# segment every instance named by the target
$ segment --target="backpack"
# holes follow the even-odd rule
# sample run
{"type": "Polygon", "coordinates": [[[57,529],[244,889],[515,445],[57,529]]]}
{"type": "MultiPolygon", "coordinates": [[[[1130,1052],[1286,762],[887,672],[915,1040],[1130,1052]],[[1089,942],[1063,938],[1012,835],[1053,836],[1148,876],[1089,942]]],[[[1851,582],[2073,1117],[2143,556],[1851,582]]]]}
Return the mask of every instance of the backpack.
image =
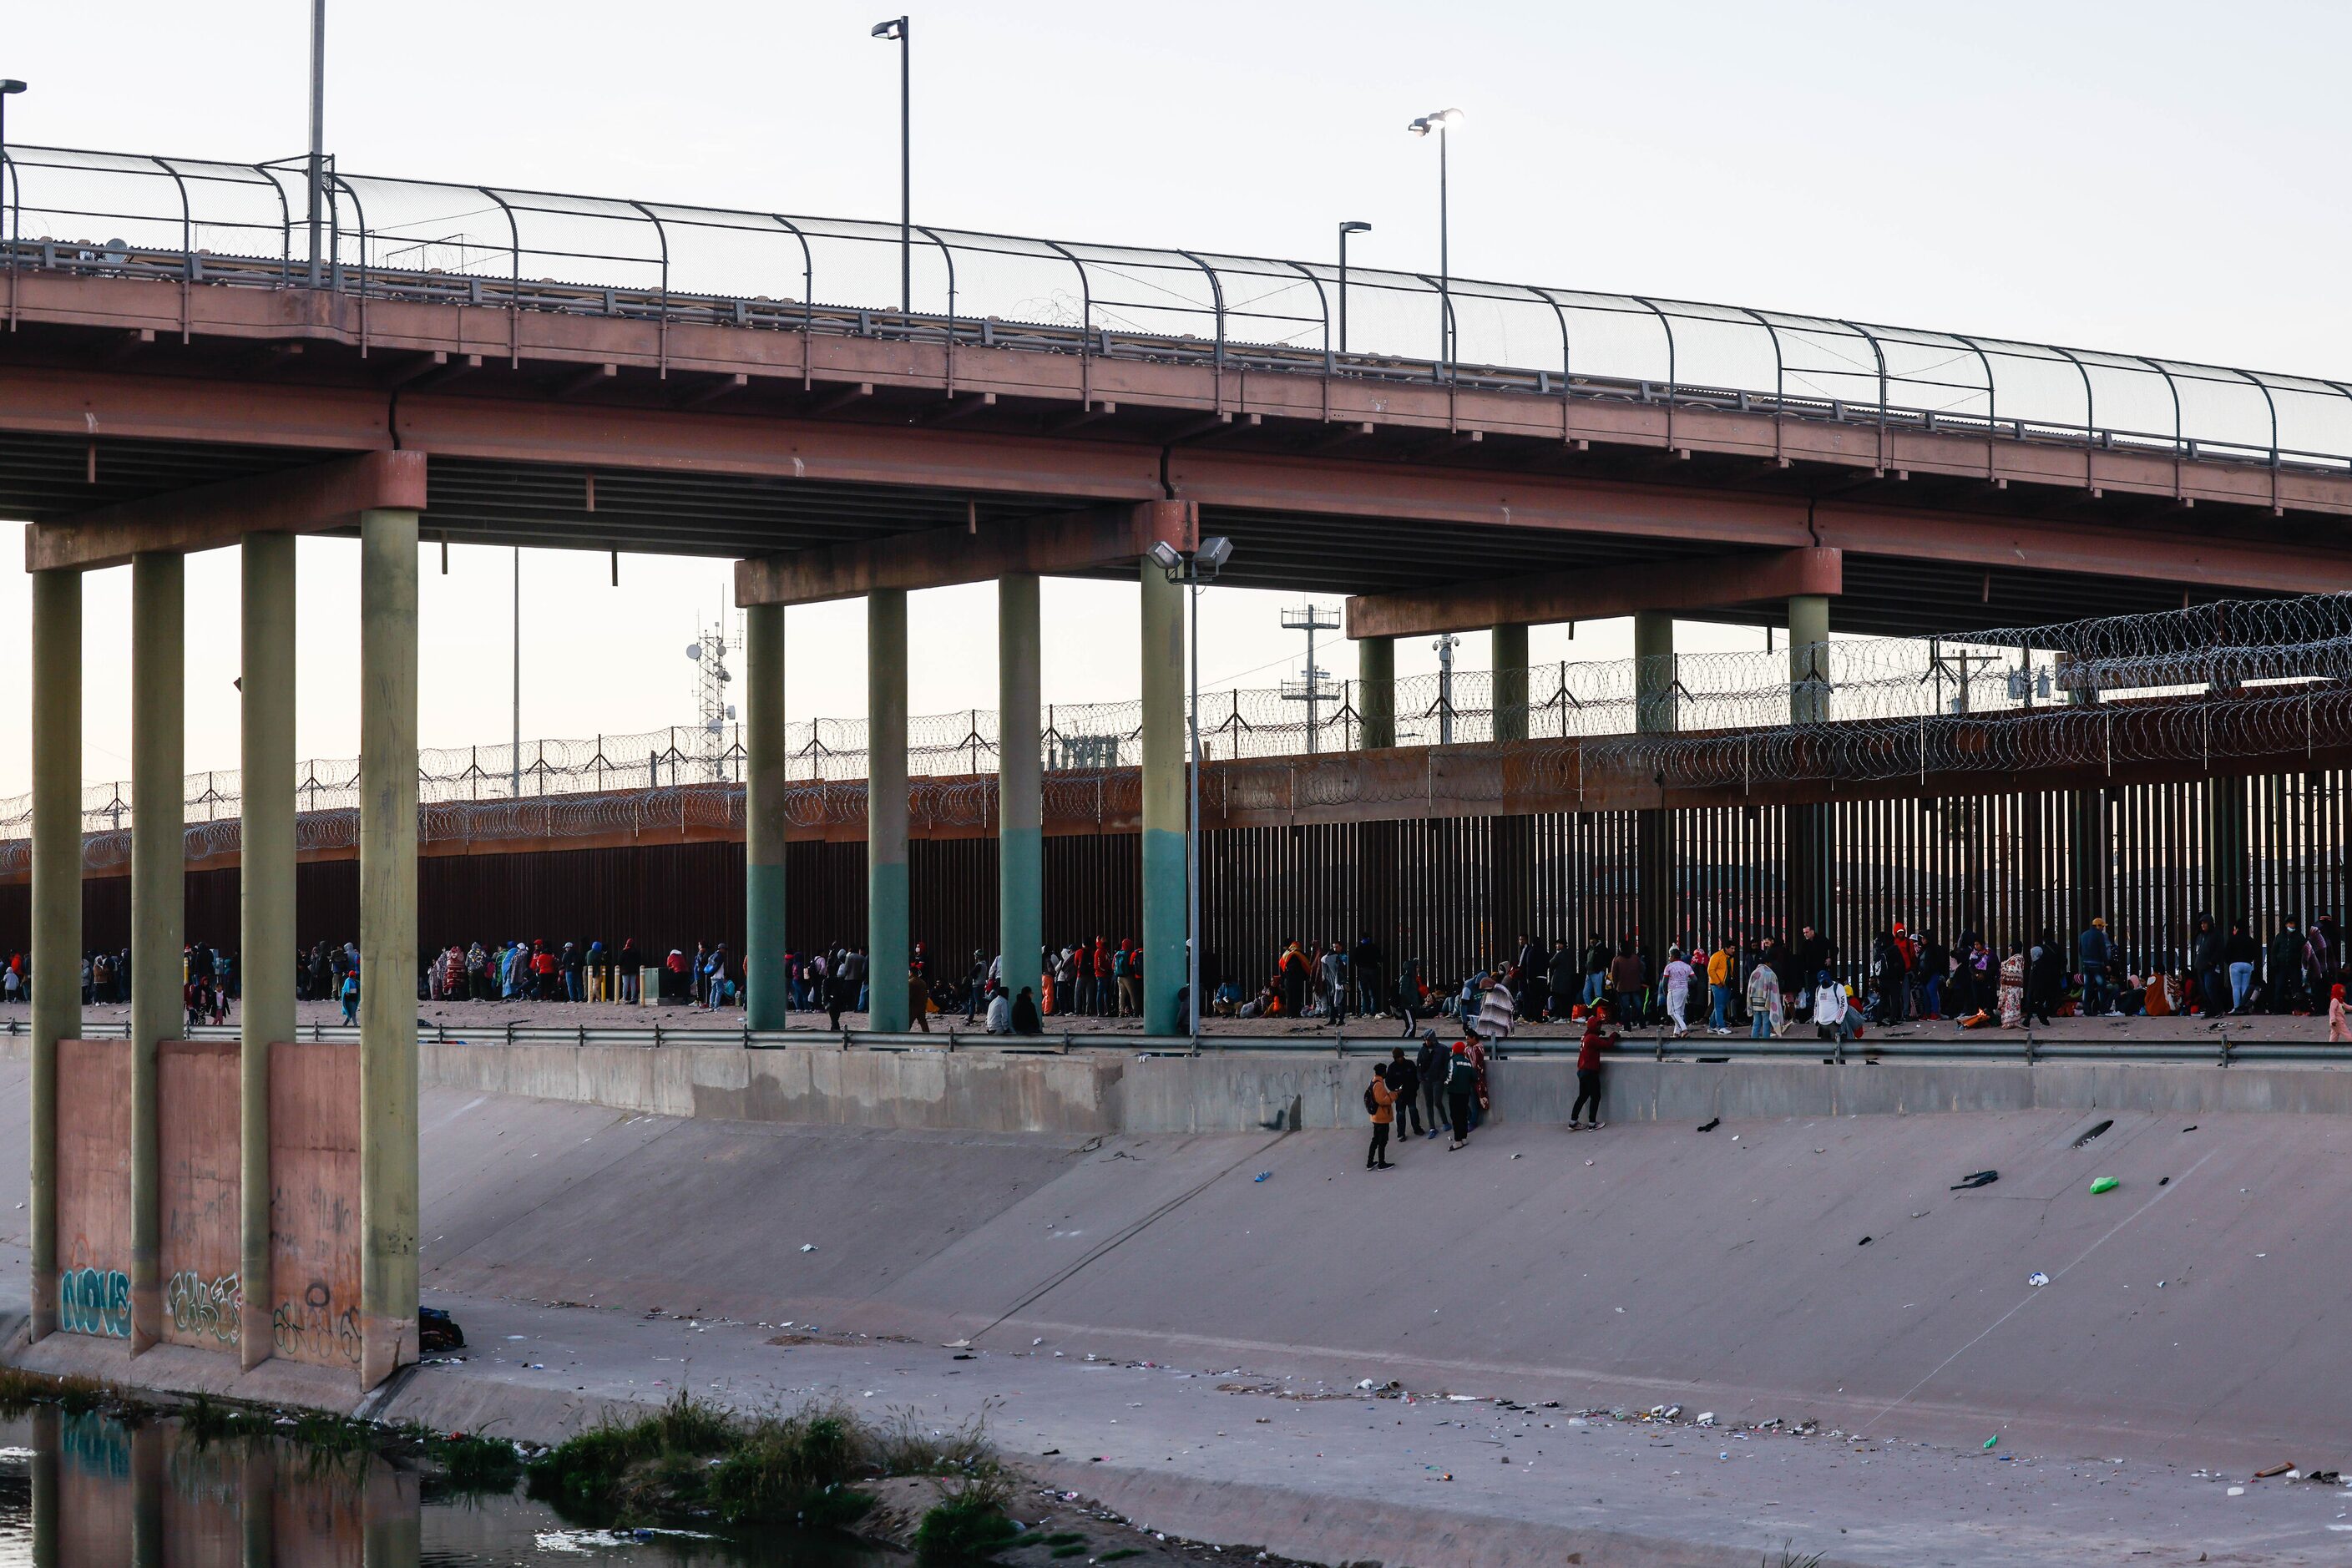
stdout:
{"type": "Polygon", "coordinates": [[[1364,1110],[1370,1114],[1377,1114],[1379,1107],[1375,1092],[1371,1085],[1368,1082],[1363,1094],[1364,1110]]]}

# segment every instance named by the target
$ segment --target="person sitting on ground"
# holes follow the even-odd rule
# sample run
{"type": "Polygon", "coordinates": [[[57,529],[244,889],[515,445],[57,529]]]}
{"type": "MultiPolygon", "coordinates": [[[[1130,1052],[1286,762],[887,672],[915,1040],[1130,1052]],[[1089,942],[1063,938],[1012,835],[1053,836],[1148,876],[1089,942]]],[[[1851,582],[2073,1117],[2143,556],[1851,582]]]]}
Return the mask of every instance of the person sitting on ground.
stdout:
{"type": "Polygon", "coordinates": [[[1022,987],[1011,1005],[1009,1018],[1011,1032],[1017,1036],[1039,1036],[1042,1031],[1042,1024],[1031,987],[1022,987]]]}
{"type": "Polygon", "coordinates": [[[1010,1035],[1013,1031],[1013,1010],[1011,1001],[1000,987],[992,993],[985,1014],[985,1032],[991,1035],[1010,1035]]]}

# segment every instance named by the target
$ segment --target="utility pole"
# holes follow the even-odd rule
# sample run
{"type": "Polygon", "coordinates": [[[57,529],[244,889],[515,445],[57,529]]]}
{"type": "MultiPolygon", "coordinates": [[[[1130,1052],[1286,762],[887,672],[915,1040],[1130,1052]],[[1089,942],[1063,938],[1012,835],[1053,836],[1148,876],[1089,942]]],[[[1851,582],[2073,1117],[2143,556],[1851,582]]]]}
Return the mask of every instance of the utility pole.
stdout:
{"type": "Polygon", "coordinates": [[[1282,682],[1282,700],[1305,703],[1307,715],[1307,752],[1316,752],[1319,707],[1324,700],[1335,699],[1338,694],[1325,684],[1330,677],[1316,662],[1316,632],[1339,628],[1342,623],[1338,613],[1310,605],[1300,609],[1282,612],[1281,623],[1285,629],[1304,631],[1307,637],[1307,659],[1304,680],[1282,682]]]}

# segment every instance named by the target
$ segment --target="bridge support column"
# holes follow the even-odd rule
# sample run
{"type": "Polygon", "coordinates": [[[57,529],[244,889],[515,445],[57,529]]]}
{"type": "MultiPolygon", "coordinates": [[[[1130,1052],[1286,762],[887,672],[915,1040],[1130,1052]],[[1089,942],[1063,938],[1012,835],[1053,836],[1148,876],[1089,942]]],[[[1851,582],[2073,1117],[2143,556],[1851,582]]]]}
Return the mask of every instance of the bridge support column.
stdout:
{"type": "Polygon", "coordinates": [[[908,759],[907,602],[905,590],[881,589],[867,596],[868,688],[868,784],[867,802],[869,1028],[878,1032],[902,1032],[911,1026],[908,979],[910,951],[908,855],[908,759]]]}
{"type": "Polygon", "coordinates": [[[132,561],[132,763],[131,1088],[131,1347],[134,1355],[159,1342],[161,1323],[158,1042],[183,1035],[184,868],[184,558],[176,552],[148,552],[132,561]]]}
{"type": "Polygon", "coordinates": [[[784,608],[780,605],[754,605],[745,609],[746,879],[745,953],[746,1026],[757,1030],[782,1029],[789,1024],[791,991],[787,964],[786,839],[787,751],[785,696],[784,608]]]}
{"type": "Polygon", "coordinates": [[[1388,748],[1395,745],[1395,685],[1394,660],[1395,638],[1373,636],[1358,641],[1359,677],[1356,705],[1362,749],[1388,748]]]}
{"type": "Polygon", "coordinates": [[[1143,1018],[1146,1034],[1173,1036],[1183,1029],[1177,999],[1186,978],[1187,889],[1185,840],[1187,812],[1184,749],[1185,653],[1182,615],[1185,589],[1148,559],[1140,565],[1141,762],[1140,765],[1143,1018]]]}
{"type": "Polygon", "coordinates": [[[416,1046],[418,527],[415,511],[383,510],[361,513],[360,1020],[361,1383],[371,1389],[415,1358],[419,1289],[418,1065],[416,1046]]]}
{"type": "Polygon", "coordinates": [[[1042,915],[1042,783],[1040,581],[1034,574],[1008,574],[999,579],[999,945],[1005,987],[1016,996],[1024,984],[1035,988],[1041,971],[1029,967],[1040,961],[1044,941],[1042,915]]]}
{"type": "Polygon", "coordinates": [[[273,532],[246,535],[241,547],[241,701],[240,954],[246,955],[240,980],[240,1279],[246,1303],[240,1318],[240,1363],[247,1371],[270,1356],[271,1200],[269,1068],[271,1045],[296,1038],[296,975],[285,958],[296,949],[296,536],[273,532]]]}
{"type": "MultiPolygon", "coordinates": [[[[1807,924],[1826,935],[1832,923],[1834,900],[1831,814],[1827,804],[1814,803],[1788,806],[1785,870],[1790,936],[1794,939],[1807,924]]],[[[1830,659],[1829,597],[1825,595],[1796,595],[1788,600],[1791,725],[1827,723],[1831,715],[1832,680],[1830,659]]],[[[1811,976],[1800,978],[1799,987],[1808,985],[1811,976]]]]}
{"type": "Polygon", "coordinates": [[[33,574],[31,679],[33,777],[31,864],[33,997],[30,1046],[31,1136],[29,1210],[31,1260],[30,1333],[37,1341],[57,1327],[58,1268],[57,1223],[57,1041],[79,1037],[82,1027],[79,973],[82,922],[82,826],[80,816],[82,588],[79,572],[55,569],[33,574]]]}
{"type": "MultiPolygon", "coordinates": [[[[1675,909],[1669,813],[1654,806],[1637,811],[1635,843],[1636,887],[1640,949],[1646,957],[1654,986],[1663,971],[1667,945],[1672,942],[1675,909]]],[[[1664,734],[1677,729],[1674,630],[1671,614],[1644,610],[1634,615],[1635,728],[1638,733],[1664,734]]]]}

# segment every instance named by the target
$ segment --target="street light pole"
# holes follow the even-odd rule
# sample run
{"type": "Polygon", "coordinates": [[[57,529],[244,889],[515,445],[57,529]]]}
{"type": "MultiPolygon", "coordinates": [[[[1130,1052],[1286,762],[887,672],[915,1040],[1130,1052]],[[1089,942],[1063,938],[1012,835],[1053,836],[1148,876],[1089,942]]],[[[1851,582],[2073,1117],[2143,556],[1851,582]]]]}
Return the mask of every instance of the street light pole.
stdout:
{"type": "Polygon", "coordinates": [[[1187,587],[1190,598],[1189,702],[1191,742],[1187,835],[1188,902],[1188,1034],[1198,1040],[1202,1013],[1202,884],[1199,836],[1202,749],[1200,721],[1199,646],[1199,605],[1202,588],[1217,574],[1233,552],[1230,539],[1214,536],[1201,540],[1198,551],[1184,552],[1163,542],[1154,544],[1150,556],[1171,582],[1187,587]]]}
{"type": "Polygon", "coordinates": [[[1441,360],[1449,365],[1453,363],[1455,336],[1450,303],[1450,246],[1449,184],[1447,132],[1452,125],[1461,122],[1465,116],[1459,109],[1449,108],[1418,118],[1411,122],[1408,130],[1425,138],[1434,130],[1440,144],[1441,314],[1441,360]]]}
{"type": "Polygon", "coordinates": [[[911,313],[911,174],[910,149],[910,32],[908,16],[903,16],[874,26],[871,37],[900,43],[901,72],[901,178],[902,313],[911,313]]]}
{"type": "Polygon", "coordinates": [[[308,164],[308,217],[310,284],[315,288],[321,282],[321,248],[324,198],[323,106],[325,52],[326,0],[312,0],[310,100],[310,148],[308,164]]]}
{"type": "Polygon", "coordinates": [[[1348,350],[1347,317],[1348,300],[1348,240],[1352,234],[1370,232],[1372,226],[1367,222],[1349,220],[1339,224],[1338,336],[1338,352],[1343,355],[1348,350]]]}

